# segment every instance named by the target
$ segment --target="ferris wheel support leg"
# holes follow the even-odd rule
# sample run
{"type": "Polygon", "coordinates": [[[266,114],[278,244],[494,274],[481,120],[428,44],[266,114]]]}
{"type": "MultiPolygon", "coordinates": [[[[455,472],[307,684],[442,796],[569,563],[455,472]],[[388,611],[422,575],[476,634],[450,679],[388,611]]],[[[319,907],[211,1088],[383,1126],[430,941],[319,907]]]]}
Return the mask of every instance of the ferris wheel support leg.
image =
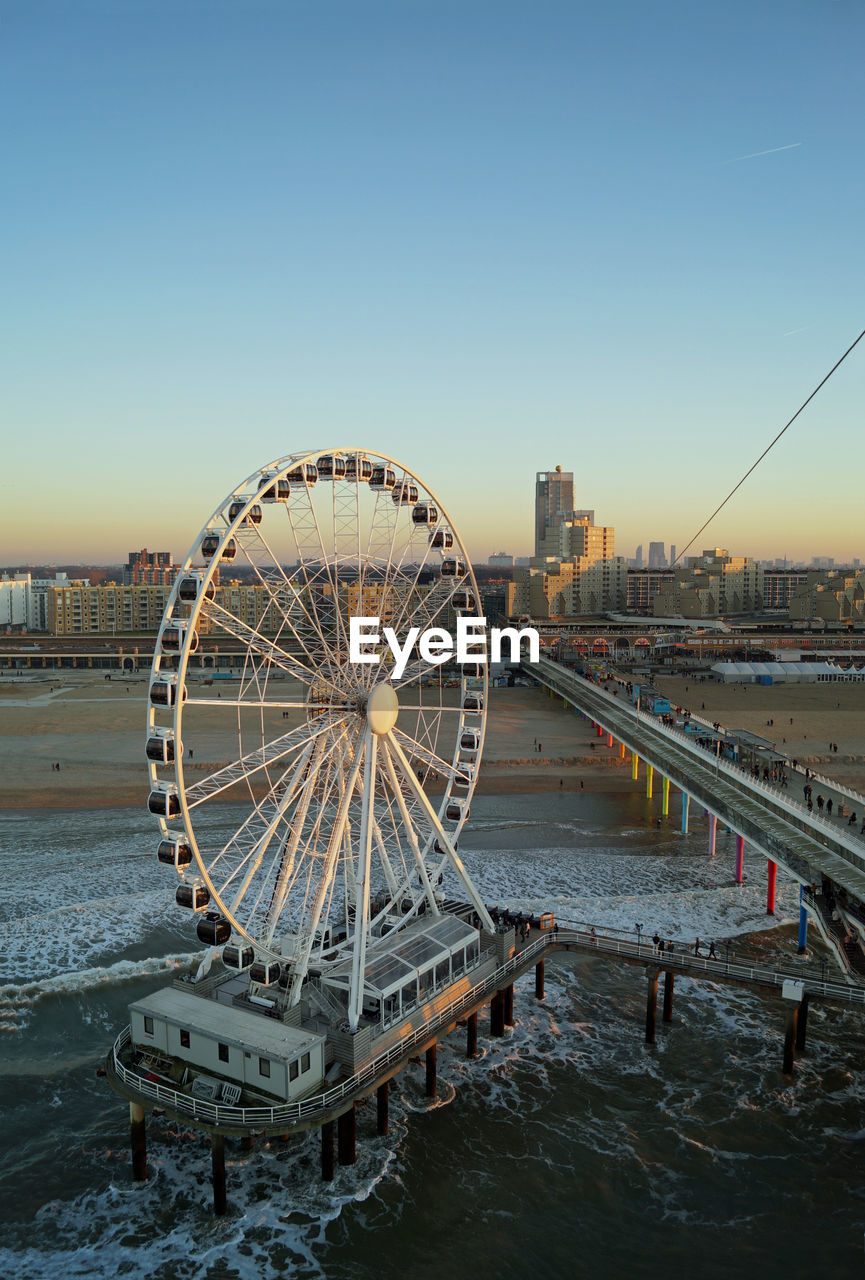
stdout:
{"type": "Polygon", "coordinates": [[[415,860],[427,903],[432,914],[437,916],[441,914],[435,897],[423,859],[413,824],[409,815],[404,796],[400,787],[391,756],[386,743],[383,748],[387,776],[394,794],[415,860]]]}
{"type": "Polygon", "coordinates": [[[357,876],[357,900],[355,920],[349,1012],[349,1024],[352,1031],[357,1029],[363,1008],[366,945],[369,916],[369,890],[372,836],[372,816],[375,786],[377,746],[377,736],[368,730],[365,737],[363,800],[360,829],[360,843],[357,876]]]}
{"type": "Polygon", "coordinates": [[[139,1103],[130,1102],[129,1108],[130,1114],[130,1127],[133,1181],[138,1182],[145,1181],[147,1177],[145,1110],[139,1103]]]}
{"type": "Polygon", "coordinates": [[[414,772],[395,736],[390,732],[387,736],[388,749],[395,754],[403,774],[413,794],[424,810],[450,861],[479,916],[484,929],[491,933],[495,933],[495,926],[484,903],[467,874],[463,864],[426,794],[415,778],[414,772]]]}

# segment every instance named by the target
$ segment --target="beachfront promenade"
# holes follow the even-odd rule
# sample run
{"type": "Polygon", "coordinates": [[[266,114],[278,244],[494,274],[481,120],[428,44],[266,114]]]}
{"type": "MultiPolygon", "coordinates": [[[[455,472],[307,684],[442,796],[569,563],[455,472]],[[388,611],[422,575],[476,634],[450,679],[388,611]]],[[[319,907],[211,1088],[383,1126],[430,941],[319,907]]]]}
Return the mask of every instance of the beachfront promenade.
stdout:
{"type": "MultiPolygon", "coordinates": [[[[687,832],[689,807],[692,800],[709,814],[709,850],[714,854],[718,821],[736,834],[736,880],[742,882],[746,846],[760,854],[768,863],[767,911],[774,911],[775,870],[779,864],[804,886],[821,886],[825,879],[861,907],[865,902],[865,842],[849,830],[842,829],[815,810],[811,811],[774,785],[757,779],[734,762],[710,752],[695,739],[697,735],[666,725],[653,715],[640,710],[618,692],[609,691],[545,657],[526,670],[553,694],[586,717],[632,758],[632,776],[636,778],[640,760],[645,764],[647,795],[651,797],[656,773],[662,789],[662,814],[668,814],[670,784],[681,793],[682,830],[687,832]]],[[[813,895],[803,900],[799,944],[804,947],[805,912],[817,913],[813,895]]]]}

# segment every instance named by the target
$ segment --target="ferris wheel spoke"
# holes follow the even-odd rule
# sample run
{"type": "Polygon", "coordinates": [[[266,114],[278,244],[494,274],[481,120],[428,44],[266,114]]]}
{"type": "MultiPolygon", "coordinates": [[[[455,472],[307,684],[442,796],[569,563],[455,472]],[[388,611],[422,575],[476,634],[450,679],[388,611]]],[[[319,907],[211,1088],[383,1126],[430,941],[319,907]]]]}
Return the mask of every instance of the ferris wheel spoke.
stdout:
{"type": "Polygon", "coordinates": [[[321,750],[321,738],[316,743],[309,742],[304,749],[301,758],[297,761],[282,798],[278,804],[274,816],[268,823],[263,832],[251,847],[248,854],[227,878],[221,887],[221,897],[246,865],[246,874],[234,897],[230,906],[231,915],[236,916],[241,903],[254,877],[257,873],[275,832],[279,826],[287,809],[293,801],[313,753],[321,750]]]}
{"type": "Polygon", "coordinates": [[[305,780],[299,804],[293,818],[291,833],[287,842],[281,853],[281,860],[270,904],[265,915],[264,930],[264,941],[267,946],[271,945],[276,927],[281,916],[290,887],[293,881],[298,851],[301,842],[309,808],[315,794],[316,783],[321,764],[321,759],[314,761],[314,766],[305,780]]]}
{"type": "Polygon", "coordinates": [[[349,1024],[352,1031],[357,1030],[363,1007],[364,980],[369,912],[369,889],[372,841],[372,813],[374,801],[378,737],[367,727],[364,742],[364,778],[356,878],[357,882],[349,1005],[349,1024]]]}
{"type": "Polygon", "coordinates": [[[424,791],[415,778],[412,768],[399,743],[391,732],[386,735],[388,750],[393,753],[395,761],[424,812],[431,828],[461,881],[485,928],[494,933],[494,925],[487,909],[466,871],[461,859],[424,791]]]}
{"type": "Polygon", "coordinates": [[[420,594],[418,590],[420,583],[420,577],[427,565],[432,549],[431,543],[428,538],[422,559],[415,569],[415,573],[409,584],[408,591],[404,593],[400,610],[391,624],[395,632],[399,635],[401,629],[405,624],[409,611],[413,604],[418,605],[420,598],[420,594]]]}
{"type": "MultiPolygon", "coordinates": [[[[256,536],[274,565],[270,578],[257,563],[247,555],[247,560],[270,598],[270,607],[277,611],[298,645],[306,655],[311,667],[318,669],[322,660],[327,658],[328,647],[324,641],[317,619],[307,608],[303,598],[303,591],[308,590],[308,585],[305,581],[303,589],[299,590],[286,574],[277,557],[258,527],[255,528],[256,536]],[[324,647],[324,651],[317,655],[310,648],[302,632],[301,617],[306,619],[306,623],[324,647]],[[300,617],[292,617],[293,606],[300,617]]],[[[296,552],[300,557],[301,551],[292,527],[296,552]]]]}
{"type": "Polygon", "coordinates": [[[385,761],[385,771],[389,786],[398,807],[410,849],[413,855],[429,908],[434,915],[440,915],[440,910],[429,877],[428,871],[422,854],[417,833],[406,803],[406,798],[400,785],[388,742],[383,740],[382,751],[385,761]]]}
{"type": "MultiPolygon", "coordinates": [[[[325,569],[333,603],[335,635],[334,639],[344,652],[348,653],[348,637],[344,629],[344,624],[339,604],[339,582],[337,568],[338,558],[335,546],[332,555],[325,547],[317,514],[313,504],[311,491],[307,489],[307,496],[309,504],[312,522],[315,529],[321,558],[321,562],[325,569]]],[[[335,526],[333,530],[335,536],[335,526]]]]}
{"type": "Polygon", "coordinates": [[[334,873],[356,780],[363,760],[363,752],[359,748],[355,754],[323,859],[318,882],[312,906],[298,940],[289,999],[290,1003],[295,1004],[308,969],[309,956],[334,873]]]}
{"type": "Polygon", "coordinates": [[[460,778],[470,782],[471,777],[470,773],[463,772],[453,763],[447,761],[436,753],[401,730],[395,730],[395,735],[409,755],[431,767],[451,781],[460,778]]]}
{"type": "MultiPolygon", "coordinates": [[[[281,670],[307,685],[311,685],[321,677],[315,675],[298,659],[287,653],[282,647],[266,637],[213,600],[202,605],[202,614],[209,620],[215,623],[247,647],[247,653],[259,658],[265,664],[269,664],[281,670]]],[[[332,683],[324,677],[325,683],[332,683]]]]}
{"type": "Polygon", "coordinates": [[[187,808],[191,809],[243,779],[248,778],[295,751],[301,750],[309,744],[332,732],[335,725],[349,719],[346,714],[314,728],[309,722],[250,752],[186,788],[187,808]]]}

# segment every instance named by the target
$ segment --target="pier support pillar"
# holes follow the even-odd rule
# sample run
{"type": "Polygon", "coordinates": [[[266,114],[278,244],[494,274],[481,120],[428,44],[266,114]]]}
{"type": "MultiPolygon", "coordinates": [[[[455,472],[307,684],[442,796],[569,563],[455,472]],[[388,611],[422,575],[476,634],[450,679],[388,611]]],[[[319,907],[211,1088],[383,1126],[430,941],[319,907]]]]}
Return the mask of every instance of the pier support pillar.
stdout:
{"type": "Polygon", "coordinates": [[[625,760],[626,752],[626,747],[623,741],[619,744],[620,754],[620,758],[625,760]]]}
{"type": "Polygon", "coordinates": [[[608,732],[607,737],[607,746],[610,747],[614,746],[613,739],[613,734],[608,732]]]}
{"type": "Polygon", "coordinates": [[[798,938],[798,950],[799,954],[804,954],[807,949],[808,914],[805,906],[803,900],[804,887],[800,885],[800,912],[798,938]]]}
{"type": "Polygon", "coordinates": [[[775,912],[776,877],[777,877],[777,864],[770,859],[767,862],[767,898],[766,913],[773,916],[775,912]]]}
{"type": "Polygon", "coordinates": [[[320,1128],[321,1138],[321,1176],[323,1181],[332,1181],[335,1174],[334,1145],[334,1131],[335,1125],[333,1119],[323,1123],[320,1128]]]}
{"type": "Polygon", "coordinates": [[[665,776],[662,780],[662,816],[669,816],[669,805],[670,779],[665,776]]]}
{"type": "Polygon", "coordinates": [[[213,1131],[211,1135],[211,1151],[213,1202],[214,1213],[219,1216],[225,1215],[227,1207],[225,1161],[225,1139],[223,1134],[213,1131]]]}
{"type": "Polygon", "coordinates": [[[437,1044],[434,1043],[426,1049],[425,1058],[425,1096],[429,1098],[433,1098],[437,1096],[437,1044]]]}
{"type": "Polygon", "coordinates": [[[681,830],[684,835],[688,833],[690,797],[686,792],[682,792],[681,830]]]}
{"type": "Polygon", "coordinates": [[[147,1176],[146,1140],[145,1114],[144,1109],[140,1104],[130,1102],[129,1107],[133,1181],[138,1182],[146,1180],[147,1176]]]}
{"type": "Polygon", "coordinates": [[[646,765],[646,798],[651,799],[653,795],[653,780],[654,770],[652,765],[646,765]]]}
{"type": "Polygon", "coordinates": [[[648,970],[648,982],[646,1015],[645,1038],[647,1044],[654,1044],[656,1035],[657,992],[658,986],[658,969],[648,970]]]}
{"type": "Polygon", "coordinates": [[[596,737],[603,737],[603,729],[601,725],[597,723],[596,728],[596,737]]]}
{"type": "Polygon", "coordinates": [[[514,986],[512,982],[503,992],[504,1012],[504,1020],[505,1026],[513,1027],[515,1025],[514,1018],[514,986]]]}
{"type": "Polygon", "coordinates": [[[339,1165],[350,1165],[355,1163],[356,1157],[356,1110],[354,1104],[350,1109],[337,1118],[337,1135],[338,1157],[339,1165]]]}
{"type": "Polygon", "coordinates": [[[713,814],[709,814],[709,854],[714,858],[716,850],[717,824],[717,817],[713,814]]]}
{"type": "Polygon", "coordinates": [[[467,1059],[475,1059],[477,1055],[478,1015],[476,1011],[469,1015],[466,1021],[467,1034],[466,1055],[467,1059]]]}
{"type": "Polygon", "coordinates": [[[736,835],[735,842],[736,855],[735,856],[735,879],[737,884],[743,883],[744,853],[744,838],[740,835],[736,835]]]}
{"type": "Polygon", "coordinates": [[[542,957],[535,966],[535,998],[542,1001],[545,997],[545,961],[542,957]]]}
{"type": "Polygon", "coordinates": [[[795,1041],[795,1051],[800,1052],[806,1048],[806,1041],[807,1023],[809,1007],[809,997],[805,994],[798,1007],[798,1012],[796,1036],[795,1041]]]}
{"type": "Polygon", "coordinates": [[[632,780],[638,780],[639,757],[637,753],[632,753],[631,763],[632,765],[632,780]]]}
{"type": "Polygon", "coordinates": [[[672,1023],[673,1017],[674,973],[671,971],[665,971],[664,979],[663,1000],[663,1021],[666,1023],[672,1023]]]}
{"type": "Polygon", "coordinates": [[[502,992],[496,992],[491,999],[490,1008],[490,1034],[494,1037],[500,1037],[504,1035],[504,997],[502,992]]]}
{"type": "Polygon", "coordinates": [[[377,1119],[377,1132],[379,1136],[384,1136],[388,1134],[389,1130],[389,1081],[385,1081],[376,1089],[377,1119]]]}
{"type": "Polygon", "coordinates": [[[795,1045],[797,1036],[798,1006],[793,1006],[787,1009],[782,1069],[784,1074],[792,1074],[795,1054],[795,1045]]]}

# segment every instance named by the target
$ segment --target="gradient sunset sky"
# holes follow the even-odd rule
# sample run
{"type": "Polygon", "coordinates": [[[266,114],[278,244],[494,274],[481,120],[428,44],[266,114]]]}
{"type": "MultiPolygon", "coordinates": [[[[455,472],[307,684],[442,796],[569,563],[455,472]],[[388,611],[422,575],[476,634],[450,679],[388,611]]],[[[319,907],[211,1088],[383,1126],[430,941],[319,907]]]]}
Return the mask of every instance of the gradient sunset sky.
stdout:
{"type": "MultiPolygon", "coordinates": [[[[7,0],[0,8],[0,106],[3,124],[2,276],[3,448],[0,463],[0,563],[118,561],[140,545],[182,554],[215,503],[252,469],[296,448],[360,443],[400,457],[443,497],[474,557],[531,551],[534,472],[561,465],[575,473],[576,501],[616,528],[619,554],[651,538],[683,545],[863,328],[865,10],[857,0],[697,3],[404,0],[394,1],[7,0]]],[[[865,557],[863,519],[865,339],[701,540],[742,555],[865,557]]]]}

